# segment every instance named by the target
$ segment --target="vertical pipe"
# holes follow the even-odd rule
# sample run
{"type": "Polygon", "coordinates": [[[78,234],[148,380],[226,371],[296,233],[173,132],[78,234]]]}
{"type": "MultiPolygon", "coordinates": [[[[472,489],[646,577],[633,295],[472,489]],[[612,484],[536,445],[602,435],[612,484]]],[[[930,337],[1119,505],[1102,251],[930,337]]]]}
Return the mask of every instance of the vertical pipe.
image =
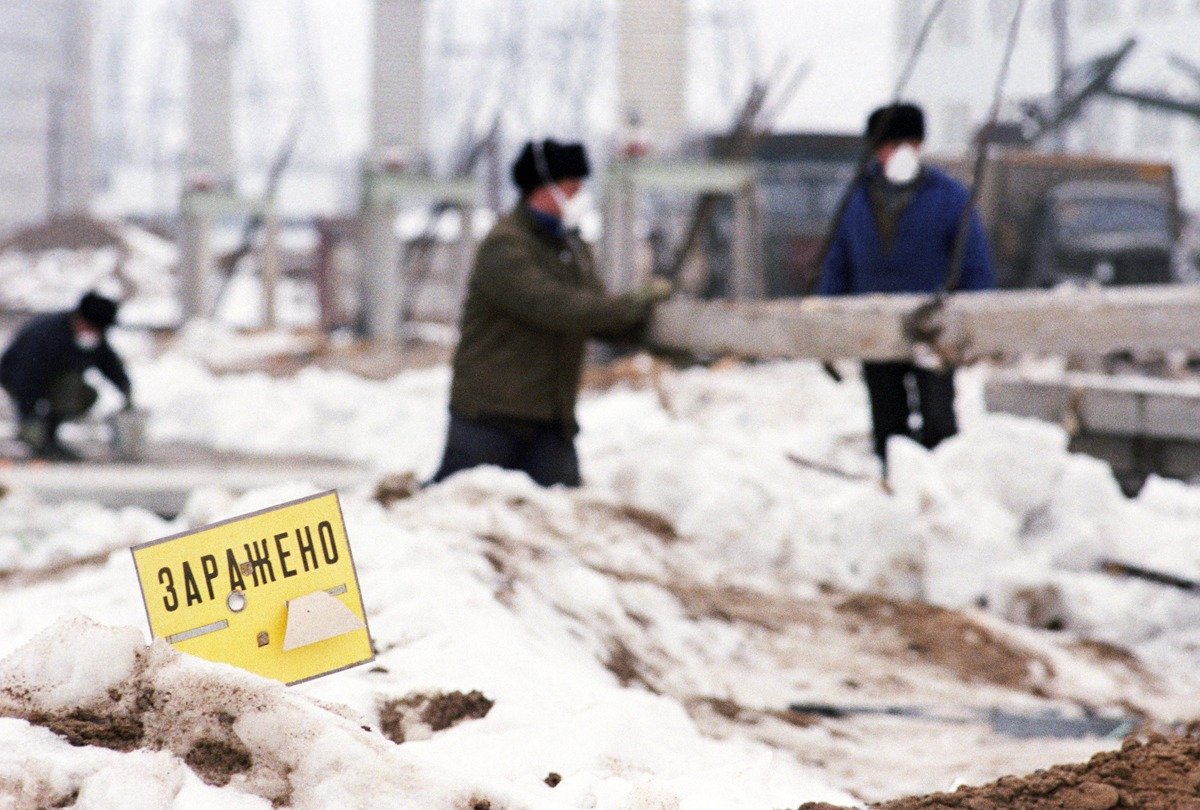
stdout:
{"type": "Polygon", "coordinates": [[[233,100],[233,57],[237,36],[236,12],[232,0],[190,0],[188,28],[189,62],[188,77],[188,144],[185,170],[191,180],[203,176],[208,183],[227,189],[232,187],[236,172],[233,130],[234,107],[233,100]]]}
{"type": "Polygon", "coordinates": [[[274,329],[278,323],[278,309],[277,304],[280,275],[279,228],[278,215],[273,205],[264,212],[264,238],[261,261],[261,274],[263,317],[263,326],[268,329],[274,329]]]}
{"type": "Polygon", "coordinates": [[[209,219],[192,205],[184,197],[180,246],[180,288],[181,313],[183,321],[205,317],[209,311],[209,293],[212,259],[208,245],[209,219]]]}
{"type": "Polygon", "coordinates": [[[424,7],[427,0],[374,0],[374,24],[371,129],[371,148],[375,159],[391,154],[411,166],[419,160],[424,143],[424,7]]]}
{"type": "Polygon", "coordinates": [[[687,131],[687,46],[688,0],[620,0],[618,90],[621,121],[636,124],[651,143],[671,150],[679,145],[687,131]]]}
{"type": "Polygon", "coordinates": [[[55,81],[52,115],[56,116],[60,151],[56,158],[58,165],[50,167],[59,184],[56,190],[56,202],[51,212],[66,214],[84,213],[89,209],[94,182],[93,153],[94,149],[93,48],[91,3],[86,0],[69,0],[64,6],[65,24],[61,78],[55,81]]]}
{"type": "MultiPolygon", "coordinates": [[[[1066,85],[1070,70],[1069,21],[1069,14],[1067,0],[1053,0],[1051,9],[1054,46],[1055,88],[1054,95],[1057,103],[1060,107],[1066,100],[1066,85]]],[[[1065,130],[1060,130],[1055,135],[1053,141],[1057,151],[1066,151],[1067,137],[1065,130]]]]}

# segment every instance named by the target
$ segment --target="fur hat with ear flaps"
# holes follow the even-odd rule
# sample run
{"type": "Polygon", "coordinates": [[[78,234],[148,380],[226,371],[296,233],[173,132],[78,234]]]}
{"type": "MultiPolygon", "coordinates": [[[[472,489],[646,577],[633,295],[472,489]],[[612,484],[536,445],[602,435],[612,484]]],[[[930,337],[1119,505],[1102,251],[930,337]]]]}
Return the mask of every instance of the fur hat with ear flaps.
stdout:
{"type": "Polygon", "coordinates": [[[112,326],[116,320],[118,309],[117,302],[93,292],[88,292],[81,298],[75,312],[85,321],[98,330],[103,331],[112,326]]]}
{"type": "Polygon", "coordinates": [[[579,143],[562,143],[552,140],[547,140],[538,144],[527,142],[512,166],[512,180],[525,197],[541,186],[569,179],[581,179],[590,176],[590,167],[585,147],[579,143]]]}
{"type": "Polygon", "coordinates": [[[872,112],[868,119],[865,136],[873,148],[889,142],[910,140],[923,141],[925,137],[925,119],[922,109],[912,104],[903,103],[882,107],[872,112]]]}

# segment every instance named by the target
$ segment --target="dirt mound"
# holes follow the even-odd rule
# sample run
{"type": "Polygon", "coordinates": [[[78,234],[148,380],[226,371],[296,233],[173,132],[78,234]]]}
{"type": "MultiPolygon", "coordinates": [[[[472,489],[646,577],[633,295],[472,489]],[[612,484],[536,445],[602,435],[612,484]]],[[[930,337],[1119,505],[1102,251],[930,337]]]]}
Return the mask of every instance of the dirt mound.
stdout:
{"type": "Polygon", "coordinates": [[[1136,808],[1140,810],[1200,810],[1200,737],[1167,738],[1155,735],[1145,740],[1128,739],[1119,751],[1100,753],[1084,764],[1058,766],[1023,777],[1006,777],[986,786],[961,788],[952,793],[905,799],[872,806],[892,810],[1109,810],[1113,808],[1136,808]]]}
{"type": "Polygon", "coordinates": [[[80,709],[61,715],[36,713],[24,718],[32,724],[45,727],[68,741],[71,745],[80,747],[93,745],[123,752],[131,751],[141,747],[144,736],[144,726],[137,717],[119,717],[107,716],[80,709]]]}
{"type": "Polygon", "coordinates": [[[847,599],[838,606],[839,612],[873,624],[890,627],[902,639],[902,648],[890,652],[895,655],[920,658],[954,672],[967,682],[985,682],[1007,687],[1037,692],[1039,687],[1033,680],[1033,672],[1038,671],[1049,674],[1053,672],[1050,663],[1003,640],[986,628],[960,613],[921,603],[897,600],[875,595],[857,595],[847,599]]]}
{"type": "Polygon", "coordinates": [[[671,544],[681,539],[675,525],[666,517],[651,510],[627,504],[615,505],[600,503],[581,503],[576,506],[583,520],[590,518],[604,522],[612,522],[630,524],[642,531],[649,533],[665,544],[671,544]]]}
{"type": "Polygon", "coordinates": [[[372,499],[386,508],[398,502],[412,498],[420,489],[420,483],[415,473],[411,472],[388,474],[378,481],[372,499]]]}
{"type": "Polygon", "coordinates": [[[179,705],[175,697],[158,694],[149,684],[147,675],[149,652],[138,655],[139,674],[127,692],[110,691],[107,706],[75,707],[69,711],[54,713],[38,711],[26,712],[17,707],[0,708],[0,715],[13,716],[50,730],[75,746],[98,746],[126,753],[139,748],[171,751],[182,758],[203,781],[220,787],[228,784],[233,775],[250,770],[254,764],[253,757],[233,730],[234,716],[223,711],[201,711],[186,724],[190,733],[183,733],[181,725],[174,722],[172,704],[179,705]]]}
{"type": "Polygon", "coordinates": [[[36,253],[52,250],[93,250],[105,248],[118,248],[124,246],[124,240],[113,224],[84,215],[73,215],[54,218],[22,229],[8,236],[0,244],[0,251],[16,250],[31,253],[36,253]]]}
{"type": "Polygon", "coordinates": [[[380,729],[384,736],[398,744],[410,739],[422,739],[435,732],[447,729],[466,719],[481,719],[489,713],[495,702],[475,690],[468,693],[456,692],[427,694],[423,693],[412,694],[400,699],[386,702],[380,707],[380,729]]]}

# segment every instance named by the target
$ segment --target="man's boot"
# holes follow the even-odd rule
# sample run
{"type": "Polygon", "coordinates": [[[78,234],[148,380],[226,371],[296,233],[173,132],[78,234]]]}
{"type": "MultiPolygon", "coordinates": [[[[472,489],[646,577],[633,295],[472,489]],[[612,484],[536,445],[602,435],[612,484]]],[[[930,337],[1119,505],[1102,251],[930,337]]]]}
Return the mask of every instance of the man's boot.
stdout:
{"type": "Polygon", "coordinates": [[[51,461],[78,461],[81,457],[78,453],[58,441],[57,434],[58,423],[51,419],[34,417],[21,422],[17,437],[30,448],[30,454],[32,458],[51,461]]]}
{"type": "Polygon", "coordinates": [[[31,456],[39,458],[45,453],[50,439],[50,433],[47,420],[37,417],[26,417],[21,420],[18,429],[17,438],[29,448],[31,456]]]}

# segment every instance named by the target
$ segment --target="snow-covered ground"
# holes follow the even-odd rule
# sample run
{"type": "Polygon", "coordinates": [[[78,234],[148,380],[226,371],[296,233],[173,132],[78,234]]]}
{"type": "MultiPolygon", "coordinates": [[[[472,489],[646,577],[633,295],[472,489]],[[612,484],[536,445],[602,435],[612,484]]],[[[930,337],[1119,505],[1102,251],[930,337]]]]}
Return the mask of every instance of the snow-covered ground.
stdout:
{"type": "MultiPolygon", "coordinates": [[[[241,495],[203,489],[176,520],[84,504],[48,506],[15,491],[0,499],[0,657],[0,784],[0,806],[153,807],[296,807],[544,808],[781,808],[816,800],[852,804],[938,789],[1086,757],[1117,740],[1017,740],[992,731],[972,710],[1133,712],[1159,725],[1193,719],[1200,601],[1182,592],[1098,573],[1099,560],[1108,557],[1200,575],[1200,489],[1154,479],[1135,500],[1124,497],[1102,463],[1069,454],[1059,428],[981,412],[982,368],[961,374],[962,434],[932,453],[899,441],[886,488],[868,449],[865,394],[855,378],[836,384],[809,362],[663,372],[646,361],[627,383],[584,397],[580,446],[587,486],[576,492],[538,489],[522,476],[483,468],[395,502],[380,502],[372,488],[340,493],[378,655],[376,663],[290,689],[145,643],[144,616],[128,546],[311,493],[305,481],[241,495]],[[887,716],[818,721],[783,711],[791,701],[914,704],[968,718],[959,724],[887,716]],[[407,698],[479,691],[492,705],[485,715],[436,730],[412,713],[394,719],[407,698]],[[74,747],[49,729],[103,746],[74,747]]],[[[299,452],[357,459],[385,474],[433,471],[445,426],[446,369],[411,372],[381,383],[311,368],[291,378],[212,374],[184,349],[132,364],[139,403],[151,411],[151,437],[291,456],[299,452]]]]}

